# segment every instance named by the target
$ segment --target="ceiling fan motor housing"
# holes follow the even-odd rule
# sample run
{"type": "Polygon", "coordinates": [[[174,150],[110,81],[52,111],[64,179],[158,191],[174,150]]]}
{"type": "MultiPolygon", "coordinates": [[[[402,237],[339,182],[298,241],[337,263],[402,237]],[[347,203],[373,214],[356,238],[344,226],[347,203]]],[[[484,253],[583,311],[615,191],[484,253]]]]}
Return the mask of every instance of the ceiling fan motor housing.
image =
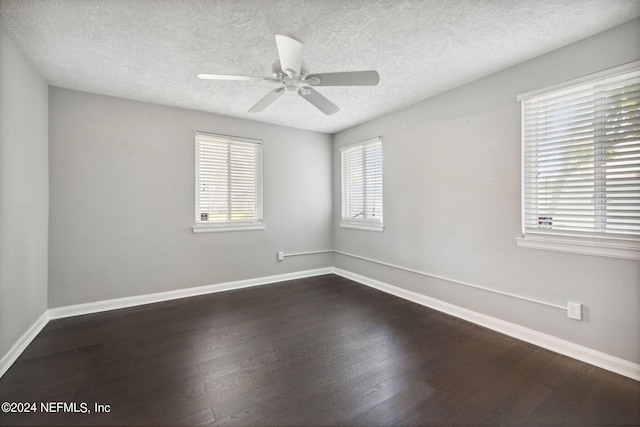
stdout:
{"type": "MultiPolygon", "coordinates": [[[[272,65],[272,74],[274,77],[279,79],[288,74],[282,69],[280,59],[274,61],[272,65]]],[[[298,77],[303,78],[308,74],[308,69],[306,64],[303,60],[301,63],[300,74],[298,77]]]]}

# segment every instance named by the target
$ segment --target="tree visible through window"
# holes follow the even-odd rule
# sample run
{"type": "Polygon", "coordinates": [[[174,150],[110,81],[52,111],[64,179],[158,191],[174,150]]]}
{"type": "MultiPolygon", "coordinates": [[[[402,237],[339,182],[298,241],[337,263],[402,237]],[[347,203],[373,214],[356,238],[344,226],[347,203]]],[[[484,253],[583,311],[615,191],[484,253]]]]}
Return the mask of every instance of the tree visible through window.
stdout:
{"type": "Polygon", "coordinates": [[[523,235],[544,234],[640,241],[640,70],[636,69],[551,92],[522,97],[523,153],[523,235]]]}

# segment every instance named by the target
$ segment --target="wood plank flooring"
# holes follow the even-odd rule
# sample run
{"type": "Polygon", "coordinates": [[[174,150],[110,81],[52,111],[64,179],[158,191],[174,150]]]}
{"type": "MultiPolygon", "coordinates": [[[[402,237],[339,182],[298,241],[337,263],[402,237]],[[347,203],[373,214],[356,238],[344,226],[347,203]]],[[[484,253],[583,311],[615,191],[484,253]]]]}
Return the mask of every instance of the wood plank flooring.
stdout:
{"type": "Polygon", "coordinates": [[[110,425],[166,425],[189,426],[247,425],[273,426],[344,425],[378,426],[389,425],[640,425],[640,383],[333,275],[327,275],[259,287],[51,321],[0,380],[0,402],[36,402],[36,413],[0,413],[0,425],[110,425]],[[95,403],[109,405],[109,412],[95,412],[95,403]],[[44,413],[41,405],[48,405],[59,412],[44,413]],[[65,409],[55,402],[77,405],[65,409]]]}

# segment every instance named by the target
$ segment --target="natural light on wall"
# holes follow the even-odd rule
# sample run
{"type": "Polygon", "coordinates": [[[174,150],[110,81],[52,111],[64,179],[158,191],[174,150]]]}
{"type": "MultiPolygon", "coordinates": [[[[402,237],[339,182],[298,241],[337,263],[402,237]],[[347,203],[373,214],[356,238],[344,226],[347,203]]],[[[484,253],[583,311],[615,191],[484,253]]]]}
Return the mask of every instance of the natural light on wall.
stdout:
{"type": "Polygon", "coordinates": [[[636,62],[556,87],[520,96],[522,103],[522,216],[523,238],[518,239],[519,246],[634,259],[640,259],[640,64],[636,62]]]}

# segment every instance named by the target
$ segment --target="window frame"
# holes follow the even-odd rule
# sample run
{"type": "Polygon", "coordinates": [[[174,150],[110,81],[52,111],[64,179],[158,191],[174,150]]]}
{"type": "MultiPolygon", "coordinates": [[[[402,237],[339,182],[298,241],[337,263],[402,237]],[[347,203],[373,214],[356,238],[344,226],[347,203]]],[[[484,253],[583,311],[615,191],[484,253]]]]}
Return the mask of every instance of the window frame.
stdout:
{"type": "MultiPolygon", "coordinates": [[[[383,156],[382,136],[378,136],[353,144],[345,146],[340,148],[340,195],[341,199],[340,220],[339,227],[344,228],[380,232],[384,231],[384,210],[383,206],[384,202],[383,191],[383,167],[384,163],[383,156]],[[360,147],[363,148],[368,145],[379,145],[380,154],[379,177],[380,182],[378,194],[380,198],[379,206],[381,211],[380,219],[366,217],[358,219],[352,217],[348,218],[344,216],[345,208],[345,178],[344,173],[345,169],[344,165],[345,157],[345,153],[360,147]]],[[[366,195],[365,195],[363,215],[366,215],[367,205],[366,195]]],[[[367,162],[363,155],[362,163],[365,170],[367,166],[367,162]]],[[[366,189],[367,183],[363,181],[363,194],[367,193],[366,189]]]]}
{"type": "MultiPolygon", "coordinates": [[[[194,131],[195,187],[195,196],[194,217],[195,223],[192,227],[194,233],[262,230],[266,228],[263,213],[263,140],[248,138],[198,131],[194,131]],[[201,218],[200,206],[201,200],[200,181],[201,177],[200,170],[200,145],[199,136],[202,136],[219,140],[220,143],[226,143],[229,150],[234,143],[249,144],[256,144],[258,158],[255,165],[260,169],[256,173],[257,182],[255,184],[257,187],[255,197],[255,219],[249,220],[203,221],[201,218]]],[[[230,180],[231,171],[228,171],[229,177],[227,181],[227,189],[228,197],[231,197],[230,180]]],[[[227,215],[233,215],[232,211],[227,215]]]]}
{"type": "MultiPolygon", "coordinates": [[[[611,234],[597,231],[589,232],[547,230],[543,228],[535,231],[527,230],[525,204],[527,193],[525,171],[525,101],[533,98],[576,90],[581,86],[596,83],[600,84],[626,74],[640,72],[640,61],[635,61],[623,65],[534,91],[519,95],[516,100],[521,101],[521,236],[516,238],[518,246],[528,248],[625,259],[640,260],[640,235],[625,233],[611,234]]],[[[594,151],[599,142],[594,140],[594,151]]]]}

